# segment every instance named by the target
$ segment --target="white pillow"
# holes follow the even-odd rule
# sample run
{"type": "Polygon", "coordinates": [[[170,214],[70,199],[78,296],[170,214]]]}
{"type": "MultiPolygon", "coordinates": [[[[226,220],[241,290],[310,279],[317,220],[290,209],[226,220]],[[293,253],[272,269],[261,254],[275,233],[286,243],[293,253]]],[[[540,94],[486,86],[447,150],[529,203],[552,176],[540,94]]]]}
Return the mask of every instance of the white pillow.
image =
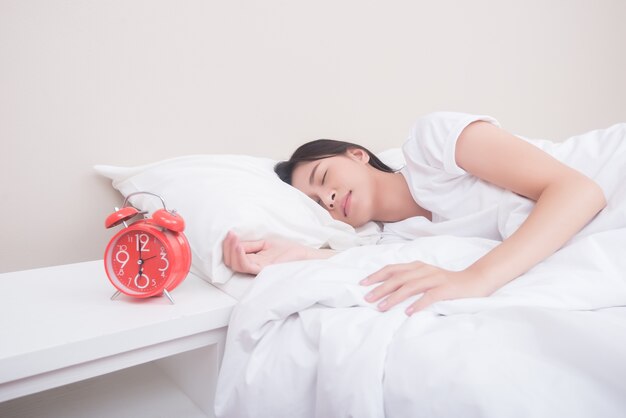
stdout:
{"type": "Polygon", "coordinates": [[[381,152],[376,154],[379,159],[391,168],[395,170],[399,170],[406,165],[406,161],[403,152],[401,148],[393,148],[381,152]]]}
{"type": "MultiPolygon", "coordinates": [[[[356,231],[349,225],[333,219],[328,212],[303,193],[281,181],[273,170],[276,160],[240,155],[197,155],[166,160],[136,167],[123,167],[100,165],[93,167],[98,173],[111,179],[113,186],[125,196],[138,191],[147,191],[162,196],[169,210],[176,209],[186,222],[185,234],[189,241],[192,251],[192,271],[203,279],[218,283],[225,283],[234,273],[223,264],[221,244],[228,231],[232,230],[244,240],[253,240],[275,236],[283,237],[314,247],[328,246],[341,250],[352,246],[374,243],[379,239],[380,228],[373,221],[356,231]]],[[[149,195],[139,195],[131,198],[131,204],[139,209],[151,212],[162,207],[160,200],[149,195]]]]}

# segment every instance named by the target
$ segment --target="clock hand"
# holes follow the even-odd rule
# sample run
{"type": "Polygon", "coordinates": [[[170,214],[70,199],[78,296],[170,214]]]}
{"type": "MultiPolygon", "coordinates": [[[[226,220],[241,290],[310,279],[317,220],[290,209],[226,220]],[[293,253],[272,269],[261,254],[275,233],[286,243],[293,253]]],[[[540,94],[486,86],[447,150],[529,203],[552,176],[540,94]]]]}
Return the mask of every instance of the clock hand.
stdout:
{"type": "Polygon", "coordinates": [[[142,258],[142,252],[140,248],[139,250],[139,258],[137,262],[138,264],[138,277],[141,277],[142,275],[143,265],[144,261],[142,258]]]}
{"type": "Polygon", "coordinates": [[[142,259],[141,256],[141,249],[138,263],[139,265],[138,277],[141,278],[143,275],[143,266],[145,262],[151,259],[156,257],[156,255],[148,258],[146,259],[142,259]]]}
{"type": "Polygon", "coordinates": [[[149,260],[158,256],[155,256],[157,255],[150,257],[143,260],[144,263],[149,260]]]}
{"type": "Polygon", "coordinates": [[[138,265],[139,263],[138,277],[141,277],[143,272],[143,265],[144,261],[142,258],[142,249],[141,242],[139,236],[137,236],[137,241],[138,239],[137,246],[137,247],[139,255],[138,265]]]}

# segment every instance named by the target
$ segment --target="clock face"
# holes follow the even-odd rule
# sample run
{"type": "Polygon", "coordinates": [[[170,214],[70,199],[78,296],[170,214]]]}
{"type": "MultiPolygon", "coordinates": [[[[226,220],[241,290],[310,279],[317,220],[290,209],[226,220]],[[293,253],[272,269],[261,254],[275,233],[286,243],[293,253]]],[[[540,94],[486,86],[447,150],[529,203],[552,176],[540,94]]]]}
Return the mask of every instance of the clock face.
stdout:
{"type": "Polygon", "coordinates": [[[106,255],[107,269],[112,280],[118,280],[116,287],[126,293],[138,295],[155,293],[163,290],[169,279],[171,269],[167,248],[162,241],[153,234],[144,230],[130,230],[119,235],[117,239],[109,245],[109,249],[106,255]]]}

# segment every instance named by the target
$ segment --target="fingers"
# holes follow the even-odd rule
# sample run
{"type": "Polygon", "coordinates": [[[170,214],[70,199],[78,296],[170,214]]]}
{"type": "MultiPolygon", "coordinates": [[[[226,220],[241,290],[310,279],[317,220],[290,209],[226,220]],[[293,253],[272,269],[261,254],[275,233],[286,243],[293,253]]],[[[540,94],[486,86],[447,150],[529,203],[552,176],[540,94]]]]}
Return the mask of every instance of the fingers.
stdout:
{"type": "Polygon", "coordinates": [[[407,282],[397,290],[389,294],[389,296],[378,304],[378,308],[383,311],[385,311],[404,301],[410,297],[426,292],[434,286],[436,285],[433,279],[428,278],[421,280],[412,280],[407,282]]]}
{"type": "Polygon", "coordinates": [[[385,311],[410,297],[424,292],[437,285],[437,281],[434,277],[422,274],[424,272],[406,271],[397,274],[392,278],[387,280],[372,290],[365,298],[368,302],[375,302],[386,297],[386,298],[378,304],[379,309],[385,311]]]}
{"type": "Polygon", "coordinates": [[[371,284],[381,283],[367,294],[365,298],[370,302],[374,302],[395,291],[403,286],[411,276],[414,276],[414,272],[403,269],[387,275],[384,280],[379,278],[372,282],[367,282],[371,284]]]}
{"type": "Polygon", "coordinates": [[[394,272],[401,269],[403,265],[399,264],[389,265],[381,269],[367,277],[360,282],[361,285],[368,285],[380,282],[386,280],[393,275],[394,272]]]}
{"type": "Polygon", "coordinates": [[[426,266],[424,263],[417,261],[416,262],[400,264],[395,264],[386,266],[362,280],[360,284],[364,285],[368,285],[387,280],[400,272],[411,270],[416,270],[421,267],[426,266]]]}
{"type": "Polygon", "coordinates": [[[235,234],[229,231],[223,241],[222,245],[223,257],[225,265],[229,267],[231,266],[231,255],[233,248],[233,242],[236,238],[235,234]]]}
{"type": "Polygon", "coordinates": [[[226,266],[237,272],[246,273],[255,275],[259,273],[261,268],[258,264],[253,262],[249,255],[262,250],[265,243],[263,240],[259,241],[249,241],[241,242],[235,234],[229,231],[222,245],[224,262],[226,266]]]}
{"type": "Polygon", "coordinates": [[[421,298],[406,310],[407,315],[414,313],[441,299],[437,297],[438,293],[438,288],[446,282],[445,275],[441,269],[421,262],[390,265],[385,267],[361,281],[362,285],[381,283],[366,295],[365,299],[370,302],[380,301],[377,306],[379,310],[386,311],[409,298],[419,294],[423,294],[421,298]]]}
{"type": "Polygon", "coordinates": [[[240,243],[242,247],[244,252],[247,254],[252,253],[256,253],[264,249],[265,247],[266,241],[264,240],[260,240],[256,241],[241,241],[240,243]]]}
{"type": "Polygon", "coordinates": [[[228,267],[231,267],[234,261],[234,257],[236,256],[237,252],[237,247],[240,243],[239,237],[230,230],[223,241],[222,246],[224,262],[228,267]]]}
{"type": "Polygon", "coordinates": [[[424,293],[419,299],[406,309],[405,313],[409,316],[427,307],[436,302],[440,301],[442,298],[434,291],[429,291],[424,293]]]}
{"type": "Polygon", "coordinates": [[[429,282],[418,280],[426,277],[432,273],[432,267],[420,262],[402,264],[388,265],[360,282],[363,285],[368,285],[383,282],[366,296],[366,300],[373,302],[404,286],[407,282],[412,281],[411,289],[418,291],[422,287],[429,285],[429,282]]]}
{"type": "Polygon", "coordinates": [[[232,265],[231,269],[237,272],[245,273],[249,274],[256,275],[261,271],[262,267],[258,264],[252,261],[243,251],[241,247],[237,247],[238,252],[236,252],[232,265]]]}

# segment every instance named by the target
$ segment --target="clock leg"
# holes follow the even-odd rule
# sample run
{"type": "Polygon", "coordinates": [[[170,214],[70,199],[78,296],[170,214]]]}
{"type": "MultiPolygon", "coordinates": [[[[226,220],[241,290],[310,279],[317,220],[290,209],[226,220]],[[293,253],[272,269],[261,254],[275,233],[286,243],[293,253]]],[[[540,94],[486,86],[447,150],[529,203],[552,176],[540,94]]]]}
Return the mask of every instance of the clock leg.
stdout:
{"type": "Polygon", "coordinates": [[[166,297],[170,300],[171,304],[175,304],[173,299],[167,290],[163,289],[165,290],[163,292],[166,297]]]}
{"type": "Polygon", "coordinates": [[[118,297],[116,296],[119,296],[121,292],[119,290],[117,291],[111,296],[110,300],[114,300],[118,297]]]}

